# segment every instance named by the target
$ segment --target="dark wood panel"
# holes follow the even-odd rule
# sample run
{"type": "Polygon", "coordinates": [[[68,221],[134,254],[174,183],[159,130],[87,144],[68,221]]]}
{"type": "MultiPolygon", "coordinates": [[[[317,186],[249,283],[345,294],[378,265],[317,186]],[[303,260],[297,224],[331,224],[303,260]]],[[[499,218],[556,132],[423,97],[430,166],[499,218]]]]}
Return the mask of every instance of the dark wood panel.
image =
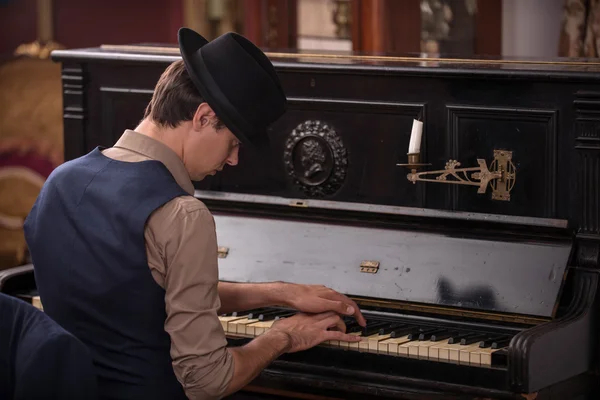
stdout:
{"type": "Polygon", "coordinates": [[[87,113],[88,121],[86,125],[86,151],[90,151],[97,146],[112,146],[125,129],[133,129],[143,117],[144,110],[151,97],[155,84],[166,66],[145,66],[141,69],[133,64],[117,65],[90,65],[87,72],[90,77],[86,92],[87,113]]]}
{"type": "Polygon", "coordinates": [[[557,167],[556,162],[557,110],[507,108],[478,106],[448,106],[448,142],[452,159],[461,161],[461,167],[478,166],[477,159],[484,159],[489,169],[494,158],[493,150],[511,151],[516,174],[515,184],[510,195],[512,201],[491,201],[491,188],[484,194],[478,194],[474,186],[451,186],[453,208],[462,211],[482,211],[501,214],[526,215],[541,217],[550,217],[555,216],[557,167]]]}
{"type": "Polygon", "coordinates": [[[143,111],[150,100],[152,96],[153,91],[148,89],[135,88],[101,87],[100,90],[101,94],[102,126],[102,131],[107,134],[106,141],[106,146],[111,146],[108,143],[114,144],[122,134],[124,130],[123,126],[133,129],[137,126],[143,117],[143,111]]]}
{"type": "Polygon", "coordinates": [[[314,198],[396,205],[423,206],[424,187],[414,185],[406,179],[406,170],[394,166],[407,153],[412,123],[419,113],[425,114],[422,104],[333,100],[310,98],[290,98],[290,106],[285,118],[274,124],[271,130],[271,148],[268,162],[261,161],[248,152],[240,154],[240,167],[224,170],[220,179],[219,190],[231,192],[266,194],[289,197],[314,198]]]}

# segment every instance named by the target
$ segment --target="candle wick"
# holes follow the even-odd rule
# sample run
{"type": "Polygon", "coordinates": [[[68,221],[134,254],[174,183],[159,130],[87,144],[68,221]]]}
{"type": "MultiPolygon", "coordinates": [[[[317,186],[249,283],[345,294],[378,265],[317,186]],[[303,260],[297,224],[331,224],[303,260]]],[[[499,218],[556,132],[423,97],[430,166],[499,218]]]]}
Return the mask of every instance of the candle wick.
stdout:
{"type": "Polygon", "coordinates": [[[417,116],[417,120],[420,121],[421,121],[422,115],[422,110],[420,110],[417,116]]]}

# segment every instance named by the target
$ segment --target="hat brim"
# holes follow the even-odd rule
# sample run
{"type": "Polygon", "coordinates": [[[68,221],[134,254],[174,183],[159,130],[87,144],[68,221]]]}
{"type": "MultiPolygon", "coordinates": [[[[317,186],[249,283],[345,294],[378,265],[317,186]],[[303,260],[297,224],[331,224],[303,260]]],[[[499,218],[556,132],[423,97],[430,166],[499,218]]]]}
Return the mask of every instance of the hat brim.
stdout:
{"type": "Polygon", "coordinates": [[[182,58],[189,75],[191,79],[204,99],[211,107],[215,113],[230,131],[244,144],[253,147],[262,147],[269,144],[269,141],[267,132],[252,132],[253,141],[249,139],[246,133],[249,129],[240,127],[241,117],[236,123],[230,114],[236,114],[237,110],[232,106],[222,93],[218,86],[213,80],[202,59],[201,48],[209,42],[197,32],[187,28],[181,28],[178,32],[178,42],[182,58]]]}

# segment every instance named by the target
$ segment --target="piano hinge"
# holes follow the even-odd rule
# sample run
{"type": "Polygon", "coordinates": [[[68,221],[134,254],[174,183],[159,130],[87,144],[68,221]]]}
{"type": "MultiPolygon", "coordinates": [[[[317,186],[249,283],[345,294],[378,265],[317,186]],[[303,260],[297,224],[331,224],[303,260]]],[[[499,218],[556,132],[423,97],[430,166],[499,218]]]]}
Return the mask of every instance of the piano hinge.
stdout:
{"type": "Polygon", "coordinates": [[[228,254],[229,250],[229,248],[227,247],[218,247],[218,258],[226,258],[228,254]]]}
{"type": "Polygon", "coordinates": [[[363,261],[360,265],[360,272],[369,273],[377,273],[379,268],[379,262],[377,261],[363,261]]]}

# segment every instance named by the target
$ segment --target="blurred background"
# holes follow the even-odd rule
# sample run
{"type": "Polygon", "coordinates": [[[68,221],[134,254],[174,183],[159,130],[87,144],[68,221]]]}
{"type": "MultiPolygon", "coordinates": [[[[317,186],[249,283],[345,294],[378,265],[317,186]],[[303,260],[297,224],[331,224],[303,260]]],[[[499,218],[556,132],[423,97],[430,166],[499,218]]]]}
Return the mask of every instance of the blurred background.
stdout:
{"type": "Polygon", "coordinates": [[[62,108],[60,66],[48,59],[51,49],[92,47],[107,44],[156,43],[175,46],[177,29],[181,26],[192,27],[210,40],[227,31],[240,32],[265,50],[286,50],[308,52],[340,52],[443,57],[530,58],[597,58],[600,42],[600,0],[102,0],[0,0],[0,269],[22,264],[26,253],[22,224],[48,174],[63,161],[62,108]]]}

